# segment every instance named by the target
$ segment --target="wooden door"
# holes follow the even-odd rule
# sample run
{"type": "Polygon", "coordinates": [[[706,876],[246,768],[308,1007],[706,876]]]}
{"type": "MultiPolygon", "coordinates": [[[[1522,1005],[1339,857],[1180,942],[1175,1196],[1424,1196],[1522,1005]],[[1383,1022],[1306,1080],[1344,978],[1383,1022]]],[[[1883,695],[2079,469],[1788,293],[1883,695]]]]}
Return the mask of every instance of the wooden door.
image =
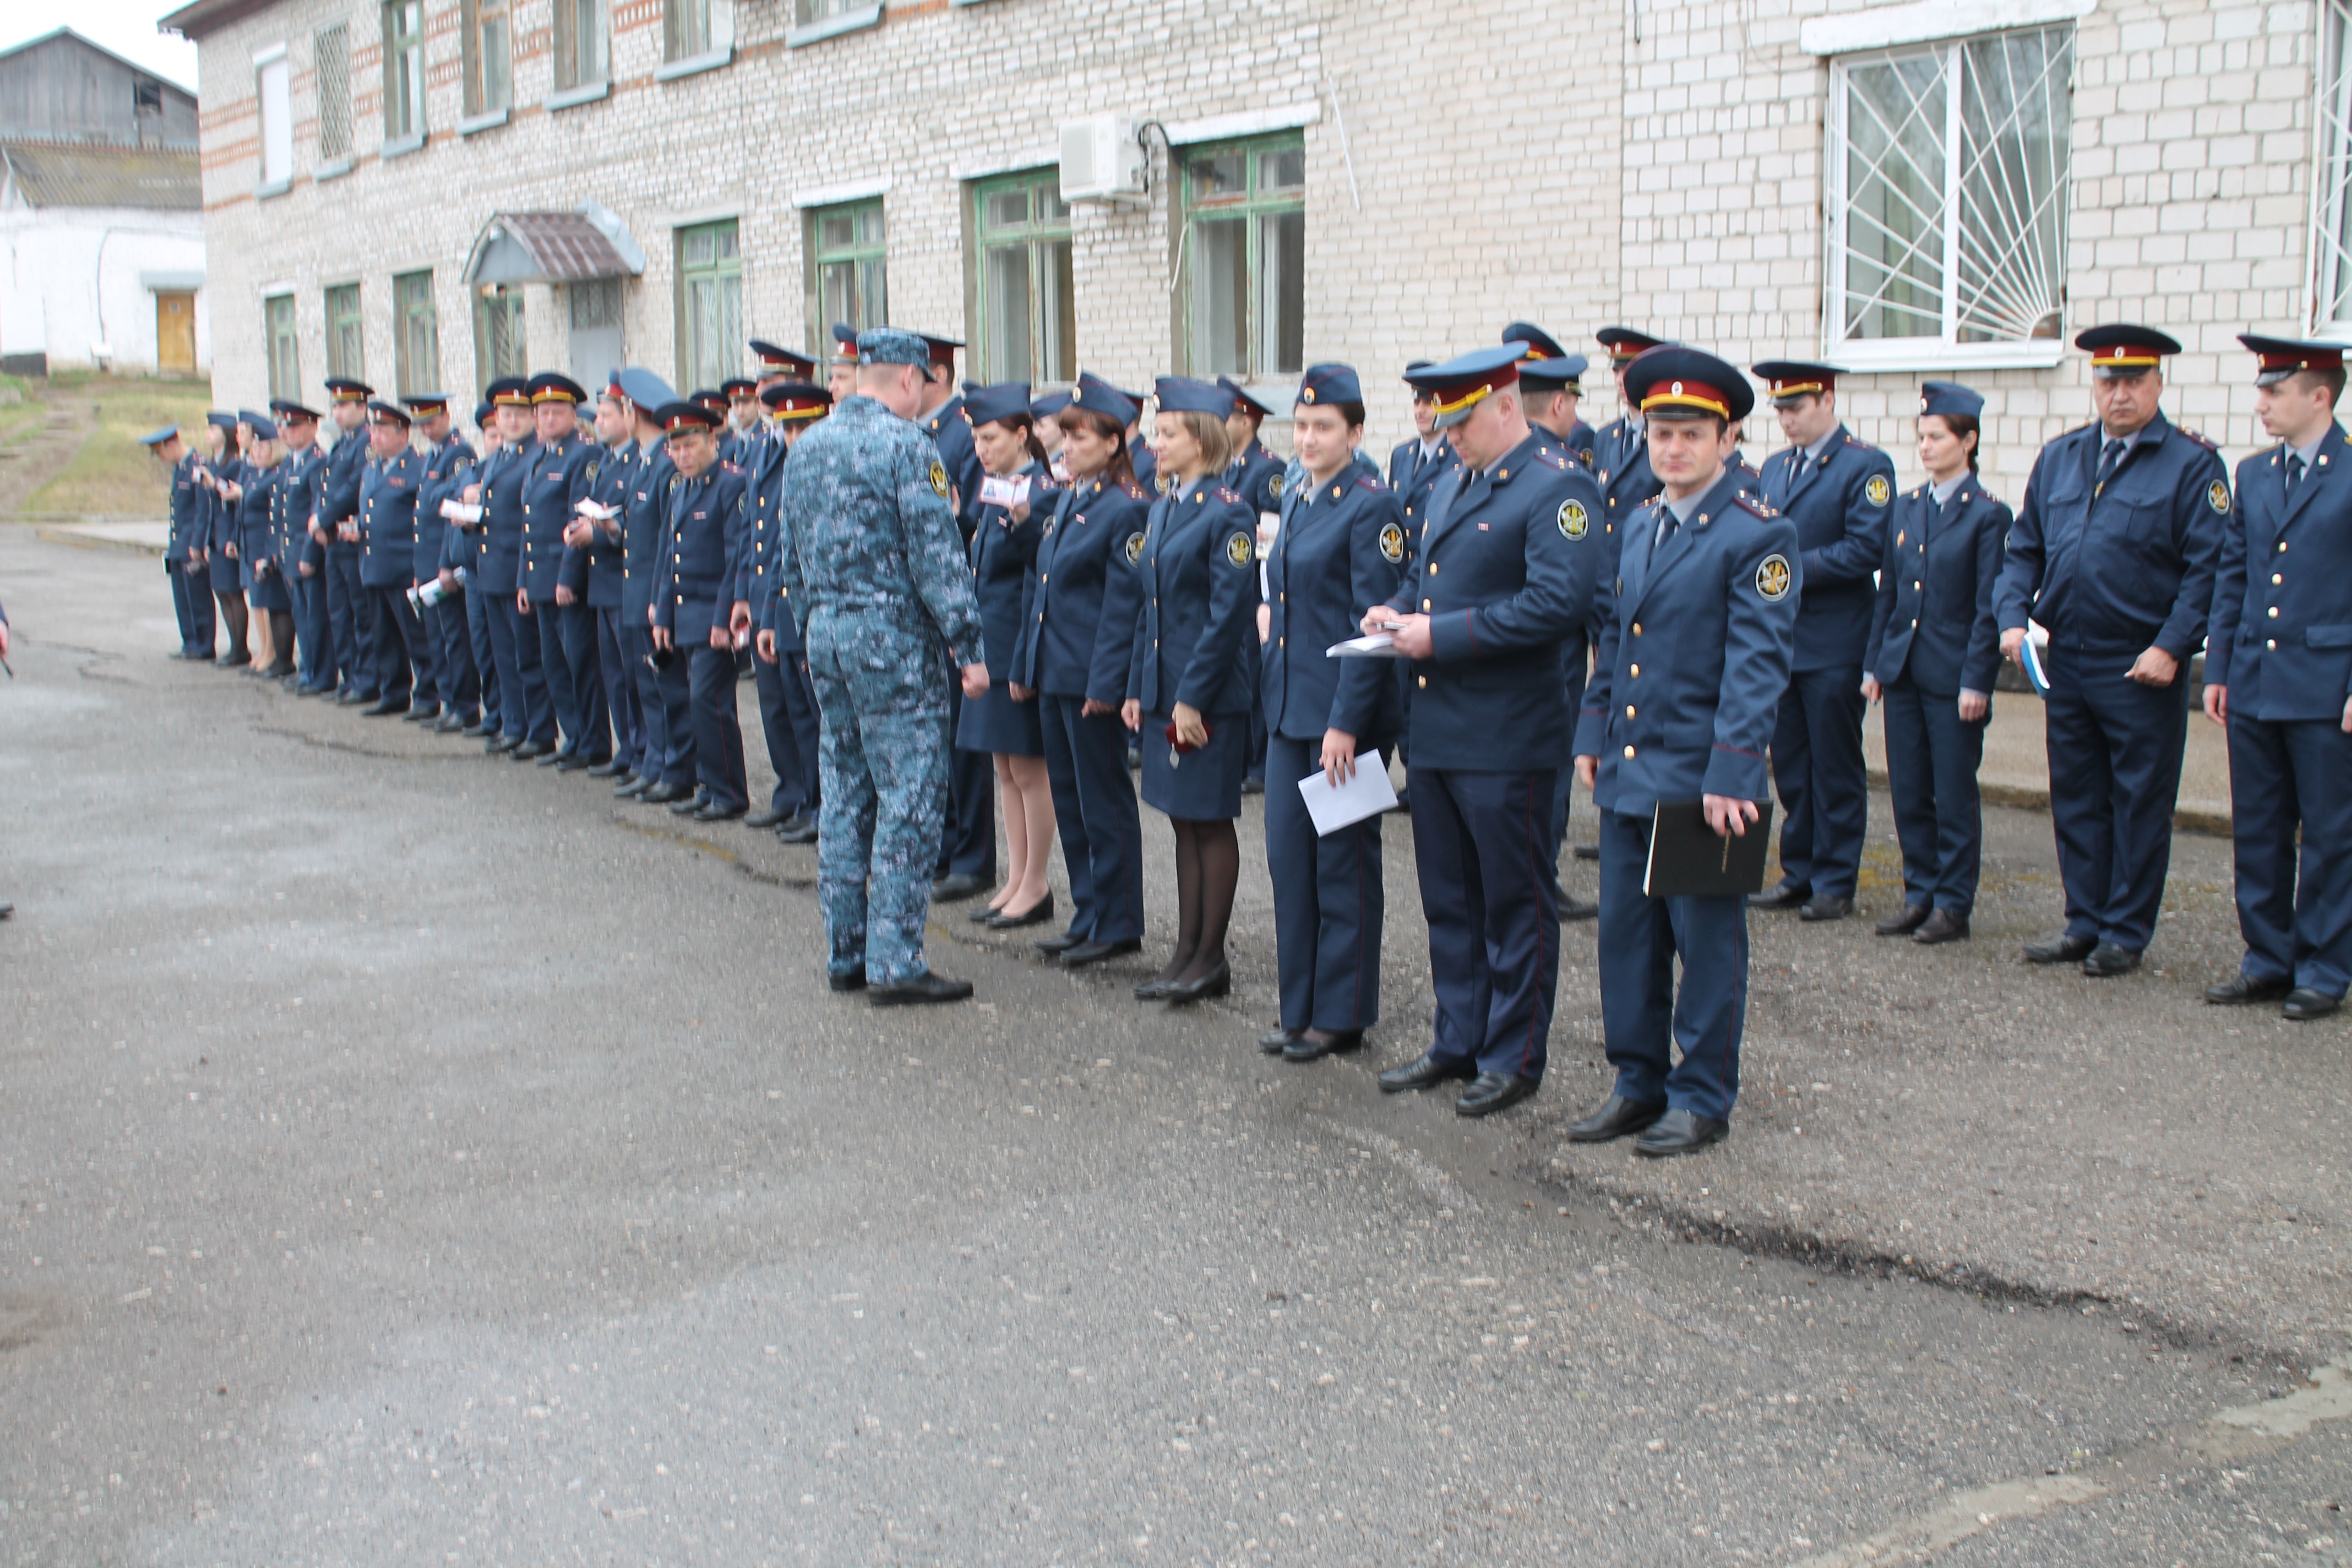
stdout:
{"type": "Polygon", "coordinates": [[[196,368],[194,293],[183,292],[160,292],[156,295],[157,364],[160,372],[193,374],[196,368]]]}

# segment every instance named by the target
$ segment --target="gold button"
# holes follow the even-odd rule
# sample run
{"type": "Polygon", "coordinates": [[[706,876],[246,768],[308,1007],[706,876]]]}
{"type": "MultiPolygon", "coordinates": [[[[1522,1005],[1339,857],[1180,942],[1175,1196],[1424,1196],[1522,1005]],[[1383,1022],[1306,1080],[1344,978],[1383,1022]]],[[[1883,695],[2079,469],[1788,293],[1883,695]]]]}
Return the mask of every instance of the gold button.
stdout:
{"type": "Polygon", "coordinates": [[[1418,686],[1424,689],[1427,685],[1427,679],[1425,676],[1416,677],[1418,686]]]}
{"type": "Polygon", "coordinates": [[[1438,568],[1437,564],[1433,563],[1430,566],[1429,571],[1433,577],[1438,574],[1438,568]]]}
{"type": "Polygon", "coordinates": [[[1625,710],[1626,716],[1630,719],[1635,717],[1636,713],[1636,708],[1632,705],[1628,705],[1625,710]]]}
{"type": "Polygon", "coordinates": [[[2278,545],[2278,552],[2284,552],[2287,550],[2287,545],[2285,542],[2282,541],[2278,545]]]}
{"type": "Polygon", "coordinates": [[[1423,608],[1424,612],[1430,611],[1433,606],[1433,602],[1428,599],[1424,599],[1423,604],[1423,608]]]}
{"type": "Polygon", "coordinates": [[[2267,650],[2275,650],[2277,645],[2274,639],[2266,641],[2265,646],[2267,650]]]}
{"type": "Polygon", "coordinates": [[[1643,627],[1638,622],[1633,625],[1632,630],[1634,636],[1639,637],[1643,635],[1643,627]]]}
{"type": "Polygon", "coordinates": [[[1623,756],[1629,760],[1634,758],[1636,754],[1636,749],[1632,745],[1628,745],[1623,748],[1623,756]]]}
{"type": "Polygon", "coordinates": [[[2279,614],[2279,609],[2273,605],[2267,612],[2270,618],[2276,618],[2279,614]]]}
{"type": "Polygon", "coordinates": [[[1639,664],[1634,664],[1630,667],[1630,675],[1634,678],[1639,678],[1641,671],[1639,664]]]}
{"type": "Polygon", "coordinates": [[[2283,584],[2283,575],[2274,574],[2272,579],[2273,585],[2283,584]]]}
{"type": "Polygon", "coordinates": [[[1277,637],[1277,647],[1285,646],[1286,639],[1277,637]]]}

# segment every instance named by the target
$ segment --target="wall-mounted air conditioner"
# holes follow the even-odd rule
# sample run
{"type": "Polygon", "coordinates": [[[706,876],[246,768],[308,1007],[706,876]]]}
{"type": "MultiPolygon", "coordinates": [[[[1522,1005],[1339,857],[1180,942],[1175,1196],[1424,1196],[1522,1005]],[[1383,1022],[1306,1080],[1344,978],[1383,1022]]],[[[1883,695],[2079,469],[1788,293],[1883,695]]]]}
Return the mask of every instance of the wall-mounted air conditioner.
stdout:
{"type": "Polygon", "coordinates": [[[1135,121],[1114,115],[1098,115],[1064,124],[1061,128],[1059,177],[1061,198],[1066,203],[1141,202],[1145,197],[1146,156],[1135,121]]]}

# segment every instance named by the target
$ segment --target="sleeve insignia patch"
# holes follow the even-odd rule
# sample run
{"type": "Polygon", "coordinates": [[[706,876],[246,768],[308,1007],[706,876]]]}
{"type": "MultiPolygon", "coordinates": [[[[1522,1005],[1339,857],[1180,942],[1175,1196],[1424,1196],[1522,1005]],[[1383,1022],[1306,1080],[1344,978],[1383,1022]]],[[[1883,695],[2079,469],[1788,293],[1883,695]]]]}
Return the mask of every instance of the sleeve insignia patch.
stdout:
{"type": "Polygon", "coordinates": [[[1129,534],[1124,547],[1124,553],[1127,561],[1131,566],[1139,563],[1144,550],[1145,535],[1141,531],[1129,534]]]}
{"type": "Polygon", "coordinates": [[[935,458],[929,465],[929,479],[932,489],[942,499],[947,498],[950,492],[948,475],[943,464],[935,458]]]}
{"type": "Polygon", "coordinates": [[[1401,563],[1403,558],[1404,545],[1403,531],[1398,524],[1391,522],[1382,527],[1378,539],[1379,548],[1383,558],[1392,563],[1401,563]]]}
{"type": "Polygon", "coordinates": [[[1563,536],[1571,541],[1579,541],[1584,538],[1589,531],[1590,518],[1586,510],[1580,501],[1571,499],[1562,501],[1557,514],[1558,526],[1563,536]]]}
{"type": "Polygon", "coordinates": [[[1253,542],[1247,533],[1236,531],[1227,541],[1224,552],[1230,563],[1236,567],[1244,567],[1250,564],[1253,558],[1253,542]]]}
{"type": "Polygon", "coordinates": [[[2231,509],[2231,500],[2226,485],[2222,481],[2217,480],[2209,485],[2207,499],[2211,508],[2217,514],[2228,515],[2231,509]]]}
{"type": "Polygon", "coordinates": [[[1279,474],[1271,478],[1268,482],[1269,493],[1277,499],[1282,495],[1284,488],[1283,479],[1279,474]]]}
{"type": "Polygon", "coordinates": [[[1885,506],[1891,499],[1892,488],[1889,479],[1885,475],[1874,475],[1865,485],[1865,496],[1871,505],[1885,506]]]}
{"type": "Polygon", "coordinates": [[[1778,602],[1785,597],[1790,590],[1792,575],[1790,564],[1783,555],[1776,552],[1767,556],[1759,565],[1755,579],[1756,590],[1768,602],[1778,602]]]}

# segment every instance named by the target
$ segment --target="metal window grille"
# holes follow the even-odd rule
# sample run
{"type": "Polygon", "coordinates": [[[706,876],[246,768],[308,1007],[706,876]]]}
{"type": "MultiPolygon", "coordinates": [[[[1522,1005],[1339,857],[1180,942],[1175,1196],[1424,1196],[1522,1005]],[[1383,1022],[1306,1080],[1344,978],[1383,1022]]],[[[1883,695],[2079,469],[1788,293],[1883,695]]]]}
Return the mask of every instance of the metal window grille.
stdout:
{"type": "Polygon", "coordinates": [[[524,317],[524,302],[521,289],[501,285],[488,286],[476,301],[477,391],[485,395],[490,383],[501,377],[527,374],[528,347],[524,317]]]}
{"type": "Polygon", "coordinates": [[[575,331],[621,327],[621,281],[617,277],[580,280],[566,289],[571,328],[575,331]]]}
{"type": "Polygon", "coordinates": [[[2318,326],[2352,325],[2352,5],[2346,0],[2326,0],[2321,6],[2315,115],[2316,133],[2314,253],[2314,316],[2318,326]]]}
{"type": "Polygon", "coordinates": [[[1908,339],[1956,343],[2015,342],[2060,337],[2063,319],[2071,136],[2073,27],[2054,26],[1984,36],[1930,48],[1874,51],[1840,61],[1833,92],[1828,320],[1836,341],[1908,339]]]}
{"type": "Polygon", "coordinates": [[[347,158],[352,152],[353,132],[348,26],[340,23],[320,29],[314,36],[314,79],[318,100],[319,153],[324,162],[347,158]]]}
{"type": "Polygon", "coordinates": [[[1184,151],[1186,216],[1181,296],[1185,319],[1180,330],[1190,374],[1198,376],[1229,374],[1247,381],[1298,373],[1304,368],[1304,138],[1292,136],[1184,151]]]}

